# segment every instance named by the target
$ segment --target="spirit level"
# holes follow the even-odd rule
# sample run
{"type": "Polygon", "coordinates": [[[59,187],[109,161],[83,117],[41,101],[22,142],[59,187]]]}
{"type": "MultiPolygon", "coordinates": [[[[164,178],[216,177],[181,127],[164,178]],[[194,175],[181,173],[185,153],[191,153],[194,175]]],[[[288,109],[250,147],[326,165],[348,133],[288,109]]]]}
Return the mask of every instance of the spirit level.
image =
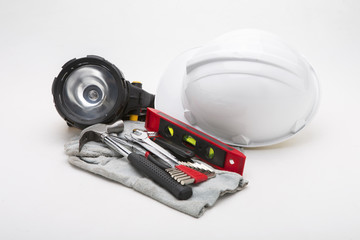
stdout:
{"type": "Polygon", "coordinates": [[[158,132],[159,135],[177,145],[182,145],[190,149],[195,152],[196,156],[205,162],[218,169],[234,172],[238,173],[242,175],[244,167],[246,156],[238,150],[194,128],[160,111],[152,108],[147,108],[147,112],[145,126],[148,131],[158,132]]]}

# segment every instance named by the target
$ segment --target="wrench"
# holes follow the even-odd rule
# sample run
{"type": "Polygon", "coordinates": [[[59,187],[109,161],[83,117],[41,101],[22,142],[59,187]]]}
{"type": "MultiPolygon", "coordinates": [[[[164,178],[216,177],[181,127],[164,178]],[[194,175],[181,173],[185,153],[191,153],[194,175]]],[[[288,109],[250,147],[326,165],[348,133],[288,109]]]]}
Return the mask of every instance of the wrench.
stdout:
{"type": "Polygon", "coordinates": [[[149,153],[153,153],[150,150],[143,147],[137,143],[129,140],[126,138],[124,139],[117,136],[112,136],[112,139],[120,144],[121,144],[128,147],[133,152],[135,152],[148,157],[146,157],[146,158],[158,166],[163,169],[174,167],[172,162],[168,159],[166,157],[166,161],[162,161],[165,159],[156,159],[149,153]]]}
{"type": "MultiPolygon", "coordinates": [[[[161,154],[165,156],[177,164],[180,164],[176,157],[160,146],[149,139],[148,135],[146,132],[138,130],[135,130],[135,131],[131,133],[131,137],[137,142],[146,144],[147,145],[156,150],[154,153],[154,155],[156,151],[161,153],[161,154]]],[[[161,157],[163,156],[158,156],[161,157]]],[[[149,151],[151,151],[150,149],[149,151]]]]}

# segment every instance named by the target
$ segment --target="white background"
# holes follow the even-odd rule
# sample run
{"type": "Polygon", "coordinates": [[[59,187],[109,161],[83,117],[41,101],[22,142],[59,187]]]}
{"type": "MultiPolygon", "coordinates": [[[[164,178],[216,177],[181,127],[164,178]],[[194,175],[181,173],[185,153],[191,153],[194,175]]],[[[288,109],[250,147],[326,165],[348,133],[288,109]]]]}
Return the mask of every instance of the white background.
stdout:
{"type": "Polygon", "coordinates": [[[359,112],[360,94],[360,2],[355,0],[259,1],[255,0],[171,1],[94,1],[39,1],[0,0],[0,117],[1,149],[0,182],[0,239],[156,239],[296,239],[360,239],[360,233],[360,170],[360,116],[359,112]],[[316,70],[321,81],[322,97],[319,110],[312,123],[292,139],[274,146],[246,150],[247,160],[244,175],[250,182],[246,190],[222,199],[199,219],[180,213],[130,189],[73,167],[68,163],[63,150],[64,143],[79,132],[68,127],[55,110],[51,93],[52,82],[64,63],[72,58],[95,54],[104,57],[119,67],[127,79],[141,81],[147,91],[155,93],[158,82],[168,63],[181,52],[204,43],[224,33],[239,28],[258,28],[278,34],[306,57],[316,70]]]}

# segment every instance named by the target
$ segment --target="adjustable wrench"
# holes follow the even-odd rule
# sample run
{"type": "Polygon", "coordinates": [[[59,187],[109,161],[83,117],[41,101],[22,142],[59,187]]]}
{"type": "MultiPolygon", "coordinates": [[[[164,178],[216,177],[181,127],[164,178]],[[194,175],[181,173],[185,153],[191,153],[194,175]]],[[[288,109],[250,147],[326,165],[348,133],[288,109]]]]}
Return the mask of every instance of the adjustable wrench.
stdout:
{"type": "Polygon", "coordinates": [[[152,152],[160,157],[165,160],[164,157],[164,156],[174,162],[172,165],[176,164],[180,164],[176,157],[170,153],[165,149],[151,140],[149,138],[147,132],[142,131],[138,130],[135,130],[135,131],[131,133],[131,136],[134,140],[145,148],[152,152]]]}

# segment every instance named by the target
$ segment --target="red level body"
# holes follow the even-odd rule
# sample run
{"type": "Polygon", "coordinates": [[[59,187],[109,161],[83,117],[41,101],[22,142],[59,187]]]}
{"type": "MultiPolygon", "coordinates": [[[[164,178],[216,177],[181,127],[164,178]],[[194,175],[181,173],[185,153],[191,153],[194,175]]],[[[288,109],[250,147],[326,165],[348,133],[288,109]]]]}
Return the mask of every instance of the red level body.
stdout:
{"type": "Polygon", "coordinates": [[[175,144],[184,146],[194,151],[197,157],[203,161],[218,169],[234,172],[238,173],[242,175],[244,168],[246,156],[242,152],[198,130],[156,109],[151,108],[147,108],[147,112],[145,126],[148,131],[158,132],[159,135],[175,144]]]}

